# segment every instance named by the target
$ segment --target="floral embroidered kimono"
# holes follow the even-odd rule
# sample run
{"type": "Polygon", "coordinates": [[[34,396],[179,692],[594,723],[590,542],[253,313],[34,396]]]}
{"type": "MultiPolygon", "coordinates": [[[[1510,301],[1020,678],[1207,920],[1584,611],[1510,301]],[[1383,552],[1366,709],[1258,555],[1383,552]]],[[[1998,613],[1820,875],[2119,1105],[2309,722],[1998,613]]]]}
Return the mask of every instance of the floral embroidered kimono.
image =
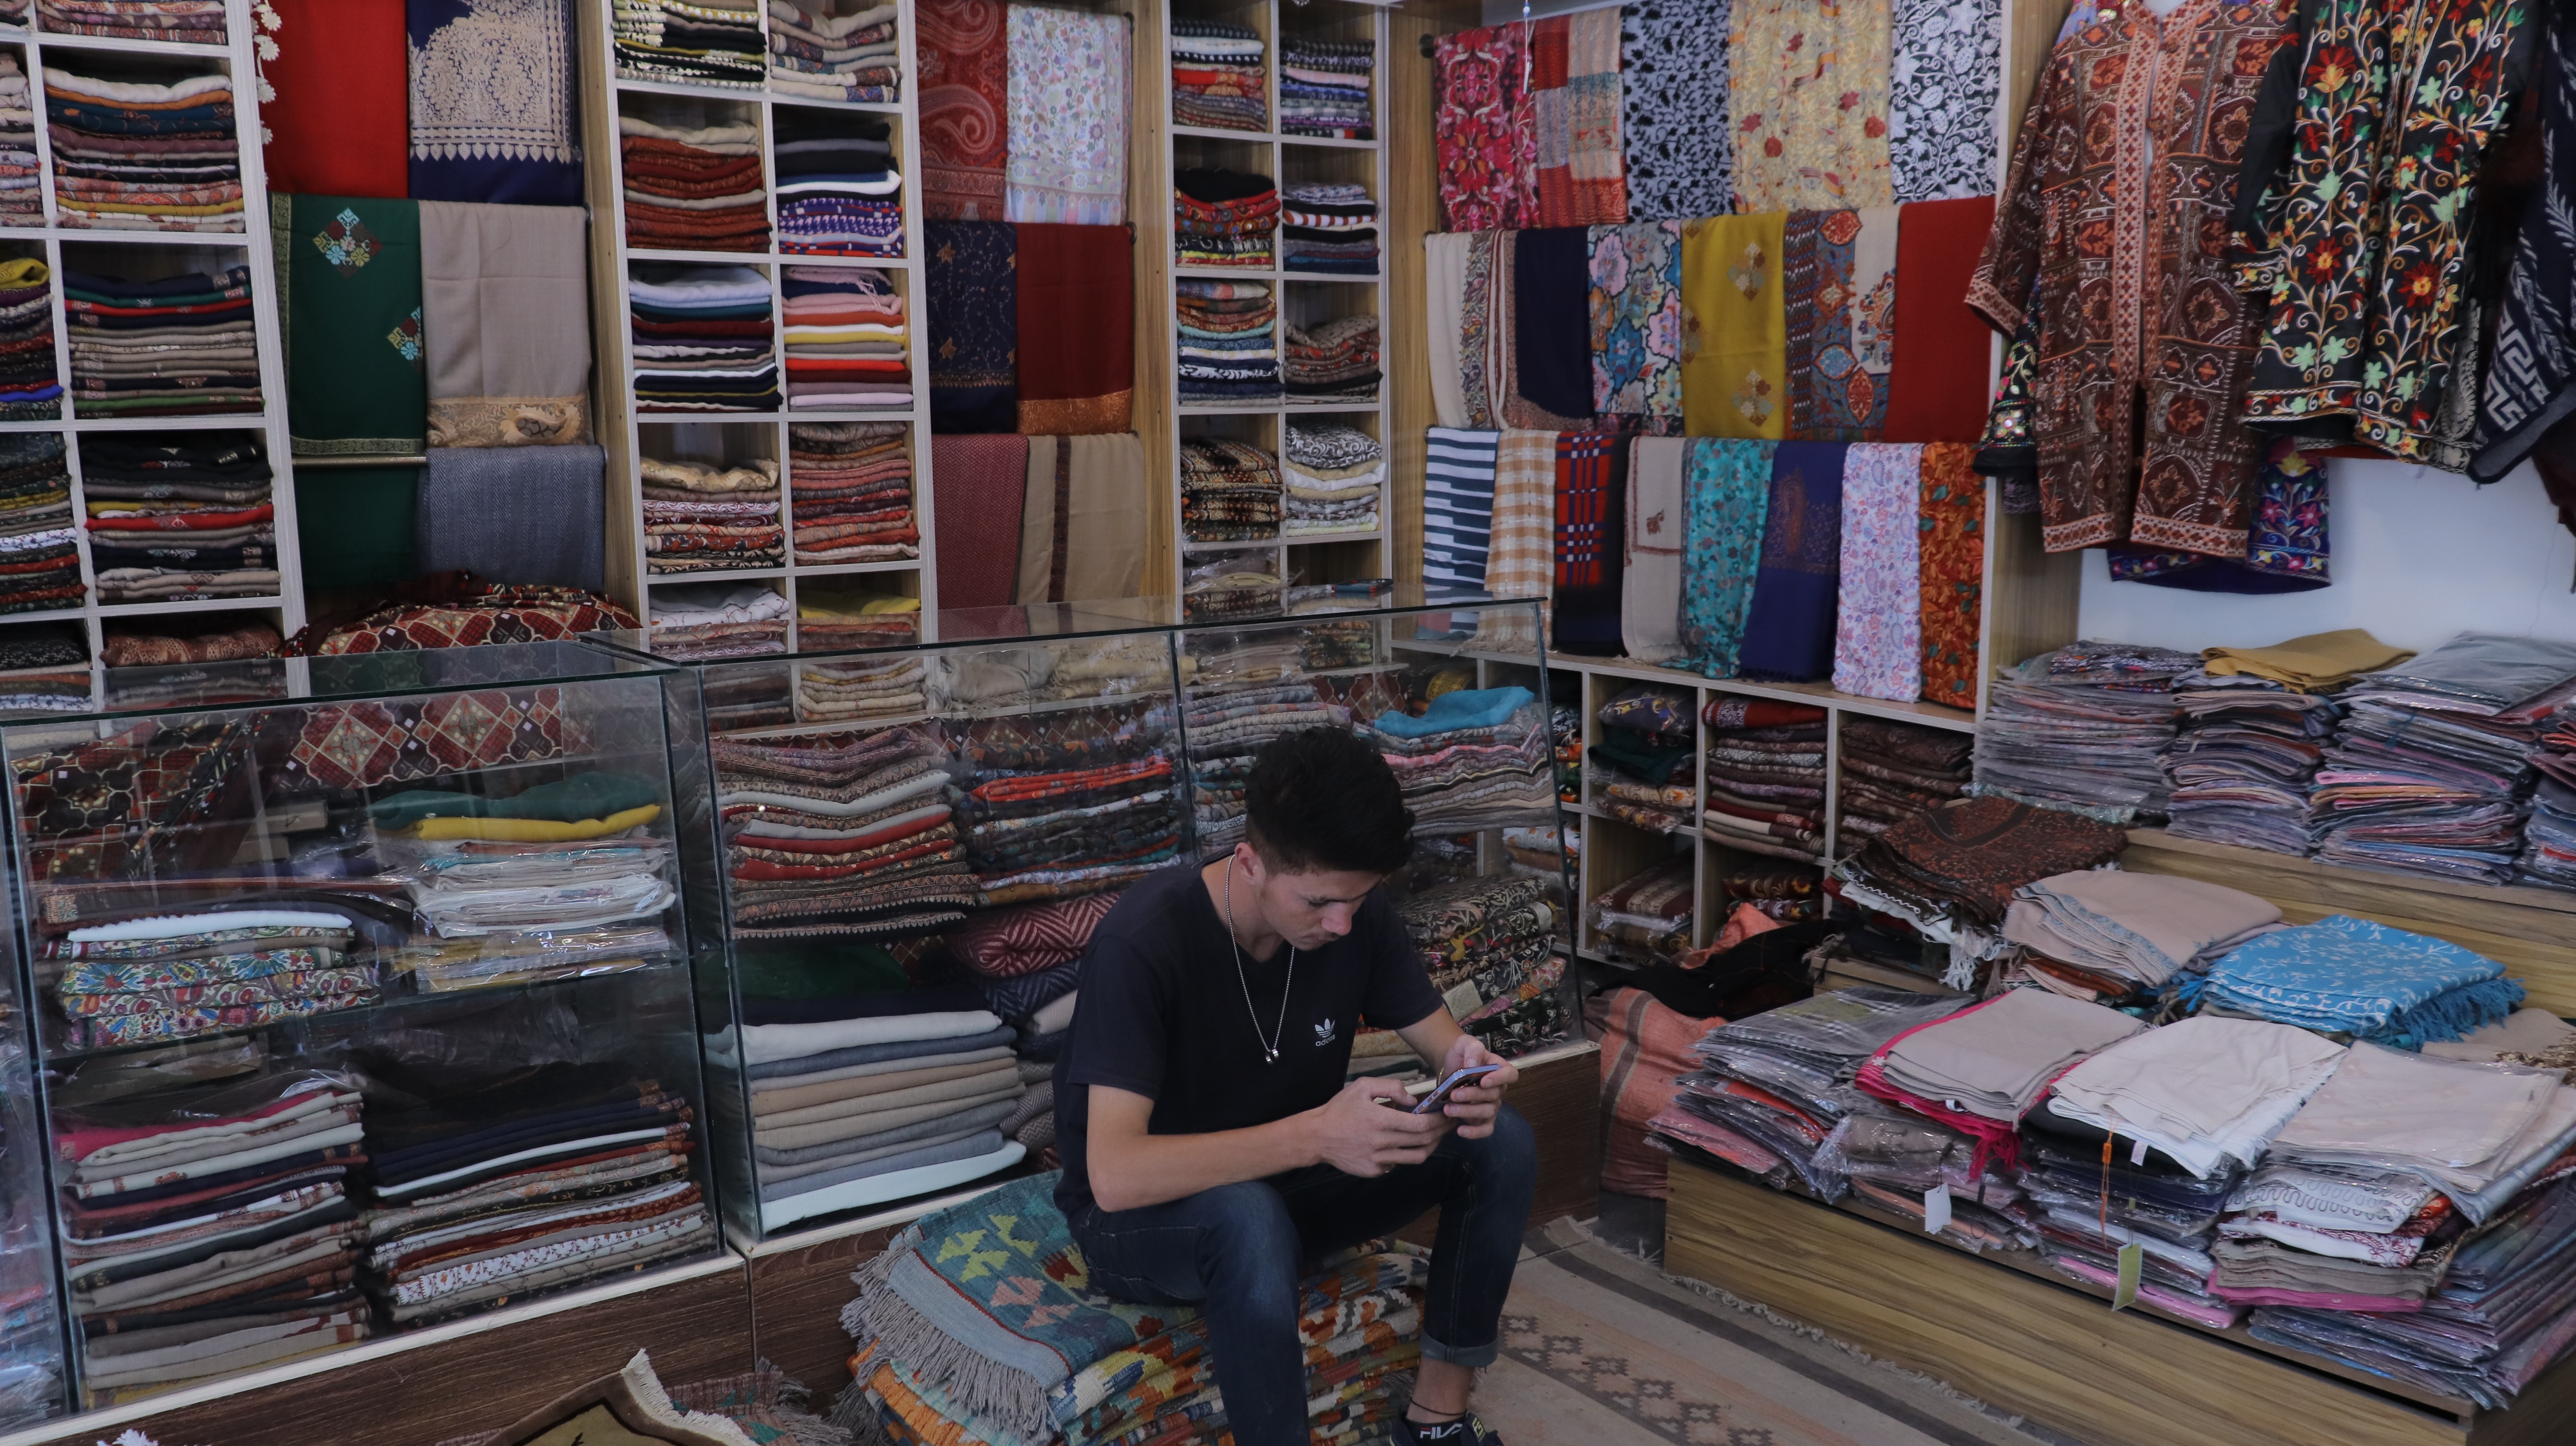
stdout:
{"type": "Polygon", "coordinates": [[[2249,496],[2263,447],[2239,416],[2254,340],[2227,256],[2227,223],[2249,115],[2273,53],[2284,40],[2289,0],[2237,4],[2191,0],[2161,19],[2143,5],[2102,4],[2096,21],[2060,42],[2025,119],[2001,206],[1967,301],[2009,338],[2037,306],[2031,422],[2041,493],[2044,546],[2059,552],[2123,541],[2226,557],[2245,555],[2249,496]]]}

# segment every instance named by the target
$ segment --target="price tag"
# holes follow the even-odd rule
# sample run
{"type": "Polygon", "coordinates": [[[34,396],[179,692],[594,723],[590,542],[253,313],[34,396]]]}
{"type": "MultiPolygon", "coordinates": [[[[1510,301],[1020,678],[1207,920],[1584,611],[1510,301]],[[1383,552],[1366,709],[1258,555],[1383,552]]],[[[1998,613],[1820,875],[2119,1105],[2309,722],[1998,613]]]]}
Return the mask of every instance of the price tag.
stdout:
{"type": "Polygon", "coordinates": [[[2143,1139],[2132,1142],[2133,1146],[2130,1156],[2130,1162],[2133,1167],[2143,1168],[2146,1163],[2146,1158],[2149,1146],[2143,1139]]]}
{"type": "Polygon", "coordinates": [[[1923,1200],[1925,1215],[1924,1227],[1927,1233],[1939,1233],[1950,1225],[1952,1218],[1952,1202],[1949,1187],[1944,1183],[1935,1186],[1924,1193],[1923,1200]]]}
{"type": "Polygon", "coordinates": [[[2118,1269],[2112,1305],[2113,1310],[2125,1309],[2135,1303],[2139,1290],[2143,1259],[2143,1249],[2138,1243],[2123,1245],[2118,1254],[2118,1269]]]}

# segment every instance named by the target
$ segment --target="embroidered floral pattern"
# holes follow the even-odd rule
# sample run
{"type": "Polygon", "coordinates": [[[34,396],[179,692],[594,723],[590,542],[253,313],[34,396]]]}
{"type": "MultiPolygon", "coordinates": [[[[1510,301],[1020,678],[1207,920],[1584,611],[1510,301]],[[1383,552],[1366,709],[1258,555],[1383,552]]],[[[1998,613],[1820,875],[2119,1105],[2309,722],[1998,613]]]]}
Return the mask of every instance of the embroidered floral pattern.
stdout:
{"type": "Polygon", "coordinates": [[[1900,203],[1988,195],[1995,187],[1995,119],[2002,77],[2001,0],[1894,0],[1889,131],[1892,197],[1900,203]]]}
{"type": "Polygon", "coordinates": [[[325,259],[345,277],[354,275],[378,254],[381,245],[354,210],[345,208],[311,240],[325,259]]]}
{"type": "Polygon", "coordinates": [[[1681,384],[1681,229],[1678,220],[1593,227],[1589,232],[1591,332],[1595,411],[1646,418],[1653,432],[1678,432],[1683,410],[1681,384]]]}
{"type": "Polygon", "coordinates": [[[1122,15],[1096,15],[1038,6],[1013,6],[1007,12],[1006,114],[1008,119],[1006,221],[1096,225],[1124,225],[1130,84],[1130,21],[1122,15]]]}
{"type": "Polygon", "coordinates": [[[1736,207],[1748,213],[1888,205],[1895,199],[1891,185],[1890,128],[1891,14],[1884,0],[1738,0],[1731,10],[1728,117],[1734,128],[1736,207]]]}
{"type": "Polygon", "coordinates": [[[411,314],[387,333],[387,340],[402,357],[417,369],[423,366],[423,310],[415,307],[411,314]]]}
{"type": "Polygon", "coordinates": [[[1962,443],[1925,444],[1919,462],[1920,496],[1917,555],[1923,700],[1971,710],[1977,705],[1986,489],[1970,465],[1973,449],[1962,443]]]}
{"type": "Polygon", "coordinates": [[[1786,229],[1785,296],[1791,411],[1788,434],[1797,439],[1867,441],[1884,434],[1892,369],[1897,212],[1892,208],[1792,213],[1786,229]]]}
{"type": "Polygon", "coordinates": [[[1457,33],[1437,39],[1438,98],[1435,114],[1435,138],[1445,230],[1464,231],[1520,228],[1537,217],[1535,119],[1526,85],[1527,26],[1508,25],[1457,33]]]}
{"type": "Polygon", "coordinates": [[[1732,129],[1727,120],[1729,10],[1733,0],[1641,0],[1621,7],[1621,133],[1631,219],[1679,219],[1726,214],[1734,209],[1732,129]]]}
{"type": "Polygon", "coordinates": [[[1734,439],[1691,438],[1685,465],[1682,634],[1689,655],[1674,664],[1714,678],[1736,675],[1765,534],[1775,443],[1734,439]]]}
{"type": "Polygon", "coordinates": [[[1841,582],[1835,637],[1833,687],[1848,694],[1905,702],[1915,701],[1922,689],[1919,526],[1921,445],[1870,444],[1851,447],[1844,466],[1839,564],[1841,582]]]}

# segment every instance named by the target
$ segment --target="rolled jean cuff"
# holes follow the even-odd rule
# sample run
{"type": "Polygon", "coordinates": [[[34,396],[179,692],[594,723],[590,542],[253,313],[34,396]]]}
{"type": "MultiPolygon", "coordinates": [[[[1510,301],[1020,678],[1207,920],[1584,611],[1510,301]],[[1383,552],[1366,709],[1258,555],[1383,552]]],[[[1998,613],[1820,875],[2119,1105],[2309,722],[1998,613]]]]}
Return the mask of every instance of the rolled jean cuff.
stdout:
{"type": "Polygon", "coordinates": [[[1473,1347],[1449,1347],[1425,1333],[1420,1340],[1421,1355],[1426,1360],[1443,1362],[1474,1369],[1490,1366],[1498,1359],[1500,1342],[1496,1341],[1473,1347]]]}

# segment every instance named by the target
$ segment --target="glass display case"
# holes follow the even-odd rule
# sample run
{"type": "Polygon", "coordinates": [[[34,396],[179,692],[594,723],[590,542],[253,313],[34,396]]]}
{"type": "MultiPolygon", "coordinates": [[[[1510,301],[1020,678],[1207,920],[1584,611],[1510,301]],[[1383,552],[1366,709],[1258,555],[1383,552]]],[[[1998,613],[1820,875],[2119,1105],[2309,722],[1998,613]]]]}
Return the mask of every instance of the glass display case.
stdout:
{"type": "MultiPolygon", "coordinates": [[[[0,981],[0,1433],[58,1416],[67,1409],[65,1345],[56,1292],[56,1256],[45,1174],[46,1147],[26,1043],[27,1022],[21,996],[15,930],[0,935],[0,961],[7,973],[0,981]]],[[[0,909],[7,909],[7,891],[0,889],[0,909]]]]}
{"type": "Polygon", "coordinates": [[[719,1249],[705,1163],[702,1085],[670,763],[704,749],[665,730],[697,712],[694,676],[574,644],[530,644],[189,669],[139,706],[3,726],[36,1089],[9,1092],[43,1131],[37,1215],[53,1242],[72,1398],[95,1409],[719,1249]]]}

